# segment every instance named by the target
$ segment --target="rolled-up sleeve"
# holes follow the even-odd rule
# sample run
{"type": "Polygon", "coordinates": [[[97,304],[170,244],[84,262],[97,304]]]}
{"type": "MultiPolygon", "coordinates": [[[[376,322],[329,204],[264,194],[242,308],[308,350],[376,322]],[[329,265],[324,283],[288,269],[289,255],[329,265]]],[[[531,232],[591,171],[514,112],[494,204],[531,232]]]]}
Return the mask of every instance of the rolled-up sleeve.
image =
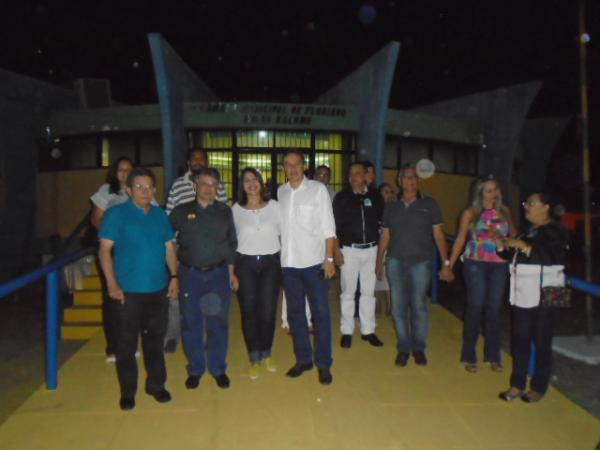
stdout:
{"type": "Polygon", "coordinates": [[[336,236],[336,228],[330,196],[325,186],[323,185],[319,187],[318,193],[320,224],[321,231],[324,239],[335,238],[336,236]]]}

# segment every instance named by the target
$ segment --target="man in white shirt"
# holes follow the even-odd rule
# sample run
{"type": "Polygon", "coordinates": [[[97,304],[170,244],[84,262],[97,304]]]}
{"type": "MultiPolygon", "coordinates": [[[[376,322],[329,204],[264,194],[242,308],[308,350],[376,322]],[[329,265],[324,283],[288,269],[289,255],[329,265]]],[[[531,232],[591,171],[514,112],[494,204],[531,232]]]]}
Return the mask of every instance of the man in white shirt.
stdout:
{"type": "Polygon", "coordinates": [[[318,367],[319,383],[326,385],[331,384],[332,344],[327,282],[335,273],[333,258],[335,238],[335,224],[329,195],[324,185],[318,181],[308,180],[304,175],[305,164],[303,154],[298,150],[290,150],[283,157],[283,167],[289,181],[278,189],[278,198],[282,215],[281,256],[284,289],[287,299],[287,312],[293,340],[296,364],[287,372],[287,376],[294,378],[313,368],[313,352],[309,337],[309,332],[304,307],[307,296],[312,315],[315,335],[314,364],[318,367]]]}

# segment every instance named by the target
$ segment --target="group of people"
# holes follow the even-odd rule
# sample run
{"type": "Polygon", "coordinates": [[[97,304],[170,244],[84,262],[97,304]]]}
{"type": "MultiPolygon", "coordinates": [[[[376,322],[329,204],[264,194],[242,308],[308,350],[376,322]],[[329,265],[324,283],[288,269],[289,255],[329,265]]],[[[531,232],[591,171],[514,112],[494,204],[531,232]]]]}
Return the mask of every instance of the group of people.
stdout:
{"type": "MultiPolygon", "coordinates": [[[[432,275],[432,256],[435,244],[444,264],[436,277],[449,282],[455,278],[452,269],[466,244],[464,273],[468,292],[461,360],[469,372],[477,372],[475,346],[485,311],[485,359],[497,373],[502,371],[498,318],[512,250],[519,249],[518,262],[546,263],[555,256],[549,254],[547,239],[556,239],[556,233],[532,233],[518,240],[509,210],[503,204],[496,180],[479,182],[472,205],[462,214],[458,236],[449,255],[438,202],[419,191],[419,179],[414,165],[403,166],[398,175],[399,195],[398,200],[388,184],[375,189],[373,164],[353,161],[348,168],[348,186],[337,194],[328,185],[330,171],[320,167],[312,181],[306,175],[304,155],[298,150],[290,150],[283,156],[283,167],[288,181],[277,189],[277,200],[271,199],[259,170],[248,167],[241,171],[238,201],[229,208],[219,172],[209,166],[206,151],[194,148],[188,152],[188,171],[172,184],[164,211],[154,201],[156,179],[151,170],[134,166],[126,157],[114,162],[103,187],[91,198],[93,205],[92,222],[99,230],[99,256],[105,287],[104,318],[108,360],[115,360],[121,390],[120,407],[124,410],[134,409],[137,386],[136,342],[141,334],[143,358],[147,374],[145,391],[161,403],[172,399],[166,388],[165,354],[176,351],[180,335],[187,360],[186,388],[195,390],[207,369],[221,389],[231,386],[227,374],[228,318],[232,292],[237,292],[242,320],[242,330],[250,361],[249,378],[258,378],[262,369],[277,371],[272,352],[278,300],[282,285],[296,362],[285,374],[293,379],[316,367],[320,384],[332,384],[332,336],[327,283],[335,274],[335,265],[340,266],[341,348],[351,348],[357,309],[361,339],[378,348],[384,344],[376,335],[375,284],[386,276],[391,292],[392,313],[397,335],[396,366],[407,366],[411,355],[417,365],[427,365],[428,310],[426,296],[432,275]]],[[[529,310],[520,314],[515,339],[528,339],[527,345],[516,346],[511,389],[500,396],[507,401],[519,397],[534,401],[542,397],[549,381],[548,336],[552,336],[550,313],[529,310]],[[526,371],[529,343],[533,338],[538,346],[539,367],[530,392],[525,394],[526,371]]],[[[546,198],[537,193],[526,205],[527,217],[535,227],[559,229],[555,222],[542,222],[532,211],[550,211],[546,198]]]]}

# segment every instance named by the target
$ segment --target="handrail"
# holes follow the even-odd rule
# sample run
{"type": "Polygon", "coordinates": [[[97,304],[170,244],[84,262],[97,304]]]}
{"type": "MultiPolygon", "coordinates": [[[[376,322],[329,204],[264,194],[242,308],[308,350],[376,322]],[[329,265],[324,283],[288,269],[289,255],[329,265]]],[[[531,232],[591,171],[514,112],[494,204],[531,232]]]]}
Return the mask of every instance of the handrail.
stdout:
{"type": "Polygon", "coordinates": [[[56,255],[52,260],[53,262],[63,256],[64,253],[70,249],[72,245],[76,238],[80,235],[82,231],[86,229],[91,222],[91,212],[87,212],[82,218],[78,224],[73,230],[70,234],[65,240],[60,247],[56,255]]]}
{"type": "Polygon", "coordinates": [[[591,283],[579,278],[572,276],[566,276],[566,283],[573,288],[581,291],[585,293],[596,297],[600,297],[600,284],[591,283]]]}
{"type": "Polygon", "coordinates": [[[0,285],[0,299],[15,291],[40,279],[46,275],[46,385],[48,390],[56,390],[58,383],[58,358],[59,302],[60,279],[59,270],[65,266],[86,256],[94,253],[96,249],[93,247],[88,247],[64,256],[20,277],[6,283],[0,285]]]}

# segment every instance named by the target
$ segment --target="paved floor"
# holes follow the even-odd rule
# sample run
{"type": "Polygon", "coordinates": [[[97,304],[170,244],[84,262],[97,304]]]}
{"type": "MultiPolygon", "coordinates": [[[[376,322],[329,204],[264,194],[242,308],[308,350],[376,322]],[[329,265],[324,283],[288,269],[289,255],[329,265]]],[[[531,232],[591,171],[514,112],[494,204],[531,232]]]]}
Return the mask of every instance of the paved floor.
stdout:
{"type": "Polygon", "coordinates": [[[239,309],[234,305],[231,314],[229,370],[233,385],[229,390],[219,390],[209,376],[204,377],[197,391],[184,389],[185,361],[181,351],[168,357],[168,388],[174,396],[170,404],[159,404],[143,393],[138,394],[136,410],[124,413],[118,409],[118,390],[114,366],[104,363],[102,335],[95,337],[62,366],[59,377],[59,390],[50,393],[42,386],[0,426],[0,449],[78,449],[314,449],[461,449],[594,449],[600,439],[600,422],[554,389],[537,406],[518,402],[507,404],[497,399],[496,394],[507,386],[508,374],[494,374],[487,368],[474,375],[466,373],[457,360],[461,335],[461,322],[440,306],[431,307],[430,364],[426,367],[394,367],[394,331],[388,318],[380,319],[379,334],[387,345],[375,349],[355,337],[353,347],[347,351],[338,348],[339,333],[334,334],[334,383],[327,387],[318,385],[316,371],[309,372],[294,380],[285,377],[284,372],[293,362],[290,337],[282,330],[277,331],[274,354],[280,365],[278,373],[262,373],[258,380],[250,380],[239,322],[239,309]]]}

